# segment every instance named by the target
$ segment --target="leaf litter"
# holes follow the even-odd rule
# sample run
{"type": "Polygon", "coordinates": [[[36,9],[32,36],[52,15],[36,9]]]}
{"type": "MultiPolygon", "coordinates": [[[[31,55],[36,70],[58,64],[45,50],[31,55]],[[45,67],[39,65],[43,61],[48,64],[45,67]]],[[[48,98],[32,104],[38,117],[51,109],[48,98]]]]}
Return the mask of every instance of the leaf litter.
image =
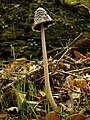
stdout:
{"type": "MultiPolygon", "coordinates": [[[[71,52],[71,49],[61,55],[60,59],[54,59],[52,58],[48,59],[49,63],[48,68],[49,66],[49,71],[50,83],[53,96],[56,102],[60,109],[61,110],[57,113],[54,112],[51,107],[46,96],[45,88],[44,84],[43,63],[43,61],[30,61],[25,58],[21,58],[11,61],[8,63],[3,63],[0,70],[0,119],[11,120],[11,118],[14,120],[20,120],[18,119],[25,120],[36,120],[34,119],[43,120],[89,120],[90,118],[90,54],[88,51],[84,56],[79,50],[75,49],[71,52]],[[4,113],[2,112],[5,111],[4,113]]],[[[73,46],[75,47],[77,41],[80,41],[78,48],[82,43],[79,38],[73,45],[69,46],[71,47],[73,46]]]]}

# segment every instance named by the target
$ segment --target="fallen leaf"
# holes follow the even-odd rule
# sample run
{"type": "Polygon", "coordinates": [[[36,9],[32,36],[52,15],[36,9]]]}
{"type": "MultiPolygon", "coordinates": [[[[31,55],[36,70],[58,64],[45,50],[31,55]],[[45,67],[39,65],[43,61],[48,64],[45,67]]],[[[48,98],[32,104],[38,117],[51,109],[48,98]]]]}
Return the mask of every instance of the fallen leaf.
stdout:
{"type": "Polygon", "coordinates": [[[86,90],[87,92],[87,81],[84,79],[74,79],[74,86],[78,87],[79,89],[80,87],[80,90],[85,92],[86,90]]]}
{"type": "Polygon", "coordinates": [[[46,116],[46,120],[60,120],[60,119],[57,113],[53,111],[49,112],[46,116]]]}
{"type": "MultiPolygon", "coordinates": [[[[18,59],[17,59],[7,64],[5,68],[3,69],[5,73],[6,71],[6,74],[10,74],[14,72],[16,70],[20,69],[21,66],[22,68],[23,64],[24,66],[27,60],[26,58],[20,58],[18,59]]],[[[24,68],[25,70],[25,67],[24,68]]]]}
{"type": "Polygon", "coordinates": [[[39,94],[43,97],[45,97],[46,96],[45,92],[44,92],[40,90],[39,89],[39,94]]]}
{"type": "Polygon", "coordinates": [[[74,54],[78,60],[79,59],[82,58],[80,59],[85,59],[87,57],[83,55],[79,52],[75,50],[74,53],[74,54]]]}
{"type": "Polygon", "coordinates": [[[87,83],[86,79],[80,79],[82,78],[76,79],[78,78],[74,79],[74,77],[70,75],[66,77],[66,80],[64,84],[63,83],[63,87],[68,88],[68,87],[72,89],[77,91],[79,89],[75,89],[77,88],[75,87],[80,88],[80,90],[86,92],[87,90],[87,83]]]}
{"type": "Polygon", "coordinates": [[[87,117],[85,115],[81,114],[72,114],[74,115],[70,115],[66,120],[85,120],[87,117]]]}
{"type": "Polygon", "coordinates": [[[39,114],[38,119],[39,120],[45,120],[47,119],[43,116],[40,116],[39,114]]]}
{"type": "Polygon", "coordinates": [[[38,120],[60,120],[60,119],[56,112],[52,111],[48,113],[45,117],[43,116],[38,116],[38,120]]]}
{"type": "Polygon", "coordinates": [[[86,58],[90,58],[90,53],[88,53],[90,52],[86,53],[86,58]]]}

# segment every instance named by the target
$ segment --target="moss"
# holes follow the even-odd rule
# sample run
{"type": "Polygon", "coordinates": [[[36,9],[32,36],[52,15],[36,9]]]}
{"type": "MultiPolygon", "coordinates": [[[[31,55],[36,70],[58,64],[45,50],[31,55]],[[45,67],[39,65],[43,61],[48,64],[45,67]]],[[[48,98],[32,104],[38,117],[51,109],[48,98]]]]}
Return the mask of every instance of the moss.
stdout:
{"type": "Polygon", "coordinates": [[[2,35],[4,37],[8,39],[15,39],[15,36],[13,32],[9,31],[5,31],[2,35]]]}
{"type": "MultiPolygon", "coordinates": [[[[33,59],[42,57],[41,47],[41,37],[40,33],[34,32],[32,31],[32,27],[34,20],[33,21],[34,18],[35,10],[39,7],[41,6],[45,8],[45,9],[52,18],[54,23],[55,24],[45,31],[46,34],[47,48],[48,51],[55,47],[59,47],[62,45],[60,44],[66,45],[66,42],[71,41],[76,38],[79,34],[80,33],[85,31],[90,32],[90,21],[89,17],[90,15],[89,11],[85,6],[79,5],[71,5],[64,3],[63,5],[63,1],[61,4],[60,0],[51,1],[45,0],[39,2],[35,0],[32,0],[32,2],[26,1],[14,1],[16,2],[12,4],[10,3],[6,4],[2,3],[5,8],[3,15],[2,14],[1,19],[0,28],[2,28],[0,31],[1,35],[0,36],[0,40],[2,44],[0,44],[1,48],[1,50],[3,50],[5,51],[1,51],[0,56],[1,57],[8,52],[9,52],[7,59],[11,57],[10,53],[11,49],[8,45],[12,44],[15,48],[15,53],[16,51],[17,58],[20,57],[26,56],[28,59],[32,53],[33,59]],[[8,47],[9,50],[5,50],[5,46],[6,48],[8,47]]],[[[1,10],[4,10],[2,9],[4,8],[0,7],[1,10]]]]}

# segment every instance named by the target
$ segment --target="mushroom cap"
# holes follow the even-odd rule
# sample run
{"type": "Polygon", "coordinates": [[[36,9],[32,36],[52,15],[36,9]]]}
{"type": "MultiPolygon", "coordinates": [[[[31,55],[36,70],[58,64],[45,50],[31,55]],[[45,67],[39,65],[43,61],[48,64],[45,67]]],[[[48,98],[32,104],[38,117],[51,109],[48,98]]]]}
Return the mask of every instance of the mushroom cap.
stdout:
{"type": "Polygon", "coordinates": [[[41,26],[42,22],[44,25],[44,29],[48,28],[51,23],[52,25],[52,18],[46,13],[48,12],[44,11],[46,10],[41,7],[39,7],[35,12],[34,23],[32,28],[35,32],[35,30],[40,31],[41,31],[41,26]]]}

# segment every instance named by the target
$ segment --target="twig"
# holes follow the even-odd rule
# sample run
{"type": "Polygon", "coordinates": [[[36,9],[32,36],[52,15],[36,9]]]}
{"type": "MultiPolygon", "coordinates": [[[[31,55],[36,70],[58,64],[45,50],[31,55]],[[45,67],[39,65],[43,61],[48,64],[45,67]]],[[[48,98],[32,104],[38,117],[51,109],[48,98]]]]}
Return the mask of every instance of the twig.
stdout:
{"type": "Polygon", "coordinates": [[[58,70],[58,73],[62,73],[61,72],[65,74],[67,74],[77,77],[79,76],[69,72],[67,72],[63,70],[58,70]]]}
{"type": "Polygon", "coordinates": [[[85,67],[85,68],[72,70],[70,71],[68,71],[68,73],[77,72],[85,70],[90,69],[90,67],[85,67]]]}
{"type": "Polygon", "coordinates": [[[67,48],[67,49],[64,53],[60,58],[58,61],[58,62],[61,61],[61,60],[68,52],[71,48],[67,48]]]}

